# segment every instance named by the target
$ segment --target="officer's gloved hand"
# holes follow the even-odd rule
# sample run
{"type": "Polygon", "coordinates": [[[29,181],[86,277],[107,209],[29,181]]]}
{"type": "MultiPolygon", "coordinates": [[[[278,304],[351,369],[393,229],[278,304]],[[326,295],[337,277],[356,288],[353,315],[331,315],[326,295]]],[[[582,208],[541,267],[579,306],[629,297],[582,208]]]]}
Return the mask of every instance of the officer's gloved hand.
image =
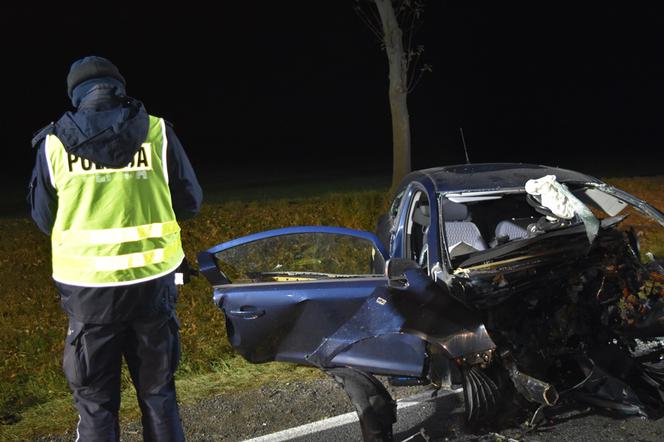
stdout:
{"type": "Polygon", "coordinates": [[[188,261],[185,257],[179,267],[174,271],[175,279],[175,285],[184,285],[189,283],[191,279],[191,276],[197,276],[199,271],[189,266],[188,261]]]}

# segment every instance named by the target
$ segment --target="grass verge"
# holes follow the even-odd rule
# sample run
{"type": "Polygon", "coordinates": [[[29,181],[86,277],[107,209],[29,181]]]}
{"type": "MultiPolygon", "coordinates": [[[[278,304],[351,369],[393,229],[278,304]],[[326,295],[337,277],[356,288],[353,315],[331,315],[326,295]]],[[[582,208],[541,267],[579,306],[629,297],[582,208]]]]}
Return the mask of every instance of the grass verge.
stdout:
{"type": "MultiPolygon", "coordinates": [[[[275,384],[319,378],[323,376],[318,369],[279,363],[272,363],[256,365],[248,363],[238,356],[232,356],[208,373],[192,375],[175,381],[179,404],[186,404],[196,402],[202,398],[254,388],[258,385],[275,384]]],[[[70,394],[65,395],[31,407],[21,413],[22,419],[13,425],[0,427],[0,439],[8,441],[23,441],[54,433],[61,433],[75,429],[78,418],[70,394]]],[[[140,413],[133,386],[128,383],[122,391],[121,422],[126,422],[140,419],[140,413]]]]}

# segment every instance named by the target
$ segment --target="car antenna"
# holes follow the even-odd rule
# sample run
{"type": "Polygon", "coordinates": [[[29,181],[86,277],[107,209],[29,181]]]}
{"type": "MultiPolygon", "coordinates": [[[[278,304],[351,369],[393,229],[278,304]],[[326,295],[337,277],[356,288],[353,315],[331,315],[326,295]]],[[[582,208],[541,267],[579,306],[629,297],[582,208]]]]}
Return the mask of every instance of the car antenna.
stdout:
{"type": "Polygon", "coordinates": [[[463,144],[466,160],[466,164],[470,164],[469,156],[468,153],[465,139],[463,129],[464,128],[460,127],[460,131],[461,139],[463,144]]]}

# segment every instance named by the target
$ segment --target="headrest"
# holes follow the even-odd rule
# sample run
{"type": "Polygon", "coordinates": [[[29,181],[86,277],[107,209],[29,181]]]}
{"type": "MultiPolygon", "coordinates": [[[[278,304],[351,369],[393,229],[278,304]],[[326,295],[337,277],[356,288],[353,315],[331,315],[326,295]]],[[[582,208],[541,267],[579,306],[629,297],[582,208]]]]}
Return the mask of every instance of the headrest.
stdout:
{"type": "Polygon", "coordinates": [[[413,219],[416,223],[421,225],[426,226],[430,225],[430,207],[427,205],[422,205],[417,208],[413,214],[413,219]]]}
{"type": "Polygon", "coordinates": [[[451,221],[465,221],[468,217],[468,208],[463,204],[454,202],[447,199],[443,199],[442,212],[443,210],[443,218],[446,222],[451,221]]]}

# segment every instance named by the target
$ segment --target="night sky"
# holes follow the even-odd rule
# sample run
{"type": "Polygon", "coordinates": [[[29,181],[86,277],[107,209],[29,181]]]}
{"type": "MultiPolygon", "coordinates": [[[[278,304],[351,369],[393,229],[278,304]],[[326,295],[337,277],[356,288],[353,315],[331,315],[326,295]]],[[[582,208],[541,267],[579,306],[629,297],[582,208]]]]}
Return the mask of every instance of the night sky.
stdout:
{"type": "MultiPolygon", "coordinates": [[[[252,180],[283,176],[373,173],[391,174],[391,139],[386,58],[377,41],[353,10],[354,0],[276,2],[223,2],[219,10],[181,3],[177,8],[163,6],[142,10],[114,3],[78,10],[63,10],[71,4],[46,7],[5,7],[0,21],[3,55],[2,72],[4,103],[2,123],[6,164],[12,158],[1,179],[22,188],[27,184],[34,157],[30,144],[32,133],[70,109],[64,82],[71,62],[85,55],[101,55],[113,60],[128,81],[128,94],[142,100],[149,112],[172,121],[197,171],[216,180],[252,180]]],[[[409,97],[414,169],[465,162],[458,127],[463,126],[473,162],[513,161],[557,165],[601,175],[662,173],[662,163],[654,161],[664,145],[664,12],[631,2],[580,7],[579,3],[507,4],[429,0],[416,41],[425,47],[423,61],[433,67],[409,97]]]]}

